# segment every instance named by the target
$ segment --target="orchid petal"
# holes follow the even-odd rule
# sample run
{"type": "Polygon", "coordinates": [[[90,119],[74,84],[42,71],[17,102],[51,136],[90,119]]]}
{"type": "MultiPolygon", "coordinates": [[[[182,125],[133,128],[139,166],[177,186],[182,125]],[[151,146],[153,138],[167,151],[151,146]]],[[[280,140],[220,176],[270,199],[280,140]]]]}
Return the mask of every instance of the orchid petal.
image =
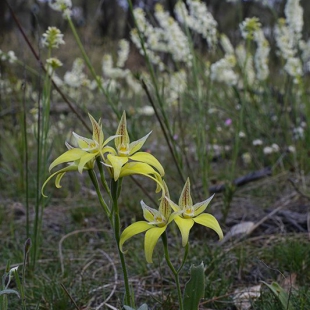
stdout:
{"type": "Polygon", "coordinates": [[[166,195],[166,198],[169,203],[171,207],[175,212],[179,212],[183,210],[182,209],[168,197],[166,195]]]}
{"type": "Polygon", "coordinates": [[[96,154],[94,153],[86,153],[86,154],[82,156],[79,162],[78,166],[78,170],[81,174],[86,164],[95,158],[96,154]]]}
{"type": "MultiPolygon", "coordinates": [[[[149,165],[145,163],[139,162],[128,162],[122,167],[121,174],[123,176],[127,176],[133,174],[158,174],[156,170],[155,170],[149,165]]],[[[108,158],[110,157],[108,154],[108,158]]]]}
{"type": "Polygon", "coordinates": [[[179,199],[179,204],[180,208],[184,209],[189,206],[192,206],[193,204],[190,192],[190,181],[188,177],[187,179],[183,189],[179,199]]]}
{"type": "Polygon", "coordinates": [[[195,222],[209,228],[213,229],[218,235],[221,240],[223,237],[223,233],[221,228],[217,220],[213,215],[205,213],[203,213],[192,219],[195,221],[195,222]]]}
{"type": "Polygon", "coordinates": [[[114,136],[110,136],[110,137],[106,139],[102,145],[103,146],[104,146],[114,139],[120,136],[118,135],[112,135],[114,136]]]}
{"type": "Polygon", "coordinates": [[[155,175],[154,173],[154,176],[156,180],[155,180],[157,184],[157,186],[155,192],[158,193],[162,190],[165,191],[166,189],[164,181],[160,175],[161,174],[156,173],[155,175]]]}
{"type": "Polygon", "coordinates": [[[186,219],[185,219],[181,217],[176,217],[174,220],[177,225],[178,226],[181,233],[182,239],[182,244],[183,248],[188,242],[189,234],[190,230],[194,224],[194,220],[192,218],[186,219]]]}
{"type": "Polygon", "coordinates": [[[173,212],[169,217],[168,224],[167,225],[171,223],[171,222],[175,220],[176,217],[180,217],[181,213],[181,211],[177,212],[173,212]]]}
{"type": "Polygon", "coordinates": [[[109,153],[115,155],[117,155],[117,153],[115,149],[113,147],[109,146],[105,146],[101,151],[101,154],[109,153]]]}
{"type": "Polygon", "coordinates": [[[111,154],[108,154],[107,157],[109,161],[113,168],[114,178],[115,181],[117,181],[120,176],[120,173],[123,166],[128,161],[128,157],[123,157],[115,156],[111,154]]]}
{"type": "Polygon", "coordinates": [[[129,155],[131,155],[135,153],[136,152],[141,149],[147,139],[151,133],[151,132],[149,133],[140,139],[132,142],[129,145],[129,155]]]}
{"type": "Polygon", "coordinates": [[[165,173],[163,168],[159,161],[151,154],[146,152],[139,152],[135,154],[130,156],[129,158],[134,161],[141,162],[148,164],[152,166],[157,169],[161,176],[164,176],[165,173]]]}
{"type": "Polygon", "coordinates": [[[206,200],[202,202],[198,203],[193,206],[194,212],[194,216],[196,216],[200,214],[205,211],[205,210],[213,198],[215,194],[214,194],[206,200]]]}
{"type": "Polygon", "coordinates": [[[73,131],[72,135],[76,138],[79,148],[86,151],[92,150],[98,147],[98,146],[94,140],[90,139],[87,138],[79,135],[74,132],[73,131]]]}
{"type": "Polygon", "coordinates": [[[144,221],[139,221],[137,222],[136,222],[127,227],[122,233],[120,237],[120,240],[119,245],[120,251],[124,252],[123,249],[123,244],[129,239],[135,235],[136,235],[152,228],[153,226],[144,221]]]}
{"type": "Polygon", "coordinates": [[[116,134],[119,136],[115,138],[115,145],[117,149],[122,145],[126,145],[130,142],[128,133],[127,128],[126,115],[125,111],[124,111],[117,129],[116,134]]]}
{"type": "Polygon", "coordinates": [[[55,180],[55,184],[56,188],[61,188],[60,181],[61,183],[61,179],[62,179],[66,172],[60,172],[62,173],[58,173],[55,180]]]}
{"type": "Polygon", "coordinates": [[[169,201],[164,197],[163,197],[160,203],[159,208],[159,212],[167,219],[168,219],[171,213],[171,207],[169,201]]]}
{"type": "MultiPolygon", "coordinates": [[[[41,192],[42,196],[47,197],[44,193],[44,189],[46,185],[54,176],[59,174],[63,174],[69,171],[77,171],[78,169],[77,165],[70,165],[66,167],[55,172],[47,178],[43,185],[42,186],[41,192]]],[[[58,180],[58,183],[55,182],[56,187],[61,188],[60,183],[59,183],[62,177],[58,180]]]]}
{"type": "MultiPolygon", "coordinates": [[[[165,190],[164,189],[160,175],[149,165],[145,163],[137,162],[130,162],[125,164],[122,168],[120,172],[119,177],[123,177],[136,174],[143,175],[148,177],[155,181],[157,185],[156,192],[160,192],[159,191],[158,189],[163,190],[165,190]],[[155,177],[151,176],[154,175],[155,177]]],[[[108,154],[108,158],[109,160],[109,156],[108,154]]]]}
{"type": "Polygon", "coordinates": [[[154,220],[155,215],[159,213],[159,211],[155,209],[148,206],[141,200],[141,202],[140,203],[143,210],[143,215],[146,221],[147,220],[149,222],[153,222],[154,220]]]}
{"type": "Polygon", "coordinates": [[[87,152],[78,148],[74,148],[67,151],[54,160],[49,167],[49,171],[50,171],[56,166],[60,164],[68,162],[72,162],[76,160],[79,160],[82,156],[86,154],[87,152]]]}
{"type": "Polygon", "coordinates": [[[154,262],[152,260],[153,251],[157,242],[159,238],[163,233],[166,230],[167,226],[162,226],[164,227],[153,227],[146,232],[145,237],[144,244],[146,261],[149,263],[150,263],[154,262]]]}
{"type": "Polygon", "coordinates": [[[92,135],[93,140],[97,142],[99,146],[102,146],[104,141],[104,135],[102,129],[101,122],[100,118],[98,122],[88,113],[88,115],[91,121],[92,125],[93,133],[93,137],[92,135]]]}

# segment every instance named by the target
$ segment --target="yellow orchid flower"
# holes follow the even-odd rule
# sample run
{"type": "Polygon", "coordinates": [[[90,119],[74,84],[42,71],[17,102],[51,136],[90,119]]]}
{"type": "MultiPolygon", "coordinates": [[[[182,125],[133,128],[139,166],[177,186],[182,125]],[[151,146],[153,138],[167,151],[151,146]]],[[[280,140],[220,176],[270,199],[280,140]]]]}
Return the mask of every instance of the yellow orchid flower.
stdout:
{"type": "Polygon", "coordinates": [[[153,251],[157,242],[160,237],[165,231],[169,223],[171,223],[176,216],[179,216],[175,213],[171,215],[171,208],[167,199],[169,195],[165,184],[164,183],[165,190],[161,199],[160,205],[158,210],[152,208],[148,206],[141,200],[141,206],[143,210],[143,215],[146,221],[139,221],[132,224],[125,229],[122,233],[120,239],[120,249],[123,253],[123,244],[129,239],[135,235],[146,231],[145,236],[144,243],[145,255],[147,263],[153,263],[152,259],[153,251]]]}
{"type": "MultiPolygon", "coordinates": [[[[107,165],[113,167],[113,176],[115,181],[117,181],[121,175],[121,171],[125,166],[126,163],[130,160],[135,162],[139,162],[147,164],[155,168],[162,177],[164,174],[164,170],[162,166],[159,162],[154,156],[149,153],[145,152],[138,152],[141,148],[150,134],[150,133],[138,140],[130,143],[130,141],[127,129],[126,115],[124,111],[115,136],[115,144],[116,150],[111,151],[107,156],[107,165]]],[[[131,166],[132,169],[130,174],[141,174],[137,167],[131,166]]]]}
{"type": "Polygon", "coordinates": [[[43,192],[44,188],[50,179],[57,175],[55,182],[56,187],[60,189],[60,181],[65,173],[69,171],[79,171],[81,174],[83,170],[93,169],[94,167],[95,158],[99,156],[104,157],[104,153],[114,151],[112,147],[106,145],[117,136],[112,136],[105,140],[102,128],[101,120],[97,121],[88,113],[93,129],[92,139],[85,138],[73,132],[73,134],[77,141],[79,147],[76,148],[66,143],[66,145],[69,150],[64,153],[54,160],[49,167],[49,172],[55,167],[59,165],[64,163],[68,163],[68,166],[53,173],[44,183],[41,191],[42,195],[46,197],[43,192]]]}
{"type": "Polygon", "coordinates": [[[86,138],[79,135],[74,132],[73,131],[73,135],[76,139],[79,147],[75,148],[66,143],[66,146],[70,149],[61,155],[50,164],[49,171],[50,171],[56,166],[63,163],[77,161],[78,159],[78,170],[81,174],[87,163],[93,161],[96,157],[101,156],[103,159],[103,154],[114,149],[106,145],[117,136],[112,136],[105,140],[104,139],[104,133],[103,135],[101,120],[97,121],[89,114],[88,114],[92,124],[93,134],[91,139],[86,138]]]}
{"type": "Polygon", "coordinates": [[[99,156],[103,158],[103,154],[110,151],[115,151],[109,146],[106,145],[117,136],[112,136],[105,140],[104,139],[104,135],[102,129],[101,118],[98,122],[89,114],[88,114],[91,121],[93,130],[92,139],[85,138],[73,132],[73,134],[77,141],[79,148],[73,148],[62,155],[55,160],[51,165],[49,169],[51,170],[54,166],[58,165],[67,161],[66,158],[70,161],[70,156],[75,153],[81,155],[79,163],[78,170],[81,173],[86,163],[99,156]],[[81,150],[85,151],[83,155],[80,151],[81,150]],[[67,153],[71,151],[70,154],[67,153]]]}
{"type": "MultiPolygon", "coordinates": [[[[47,183],[55,176],[56,176],[55,183],[56,188],[61,188],[60,182],[66,172],[74,171],[78,171],[79,167],[79,160],[75,160],[77,161],[70,162],[67,167],[65,167],[55,172],[48,177],[44,183],[41,190],[42,196],[47,197],[44,193],[44,189],[47,183]]],[[[91,161],[90,161],[84,165],[83,169],[86,170],[93,169],[94,167],[94,159],[91,161]]]]}
{"type": "Polygon", "coordinates": [[[202,202],[198,203],[194,205],[192,199],[190,192],[190,182],[189,177],[185,184],[179,199],[179,206],[167,197],[171,207],[175,212],[178,216],[173,219],[179,228],[182,236],[182,246],[185,246],[188,242],[189,234],[190,230],[195,223],[199,224],[212,229],[217,233],[220,239],[224,238],[223,237],[223,233],[221,228],[218,222],[215,217],[210,214],[203,213],[209,204],[212,199],[214,195],[202,202]]]}

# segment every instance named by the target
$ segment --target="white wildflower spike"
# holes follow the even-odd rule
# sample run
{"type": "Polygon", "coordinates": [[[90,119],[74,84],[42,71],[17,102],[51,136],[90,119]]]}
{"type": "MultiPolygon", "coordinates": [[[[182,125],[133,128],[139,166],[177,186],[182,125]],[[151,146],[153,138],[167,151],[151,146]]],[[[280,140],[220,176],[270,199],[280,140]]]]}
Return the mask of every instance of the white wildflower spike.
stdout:
{"type": "Polygon", "coordinates": [[[191,29],[200,34],[206,39],[210,48],[213,48],[217,43],[217,22],[209,11],[205,3],[199,0],[187,0],[186,2],[189,8],[189,13],[185,5],[182,1],[178,1],[174,9],[176,15],[179,21],[184,24],[191,29]]]}
{"type": "Polygon", "coordinates": [[[63,13],[63,17],[66,18],[70,17],[72,14],[72,9],[71,11],[72,4],[71,0],[51,0],[50,2],[49,0],[49,5],[53,10],[62,12],[63,13]]]}
{"type": "Polygon", "coordinates": [[[121,68],[124,67],[126,61],[127,61],[130,49],[129,43],[127,40],[123,39],[119,41],[119,44],[118,57],[116,66],[121,68]]]}
{"type": "Polygon", "coordinates": [[[155,65],[157,65],[160,71],[164,71],[164,65],[160,58],[154,51],[158,51],[165,52],[167,48],[165,43],[163,41],[163,29],[153,27],[145,18],[145,12],[140,8],[134,9],[134,14],[138,29],[132,29],[130,35],[132,41],[139,50],[140,54],[144,55],[144,52],[139,35],[139,30],[145,42],[144,48],[148,56],[150,61],[155,65]]]}
{"type": "Polygon", "coordinates": [[[238,75],[234,72],[234,68],[236,63],[236,58],[232,55],[226,55],[225,57],[215,63],[212,64],[210,69],[211,71],[211,79],[215,81],[224,83],[231,86],[237,84],[238,79],[238,75]]]}
{"type": "Polygon", "coordinates": [[[229,39],[225,34],[221,34],[220,38],[220,42],[223,49],[225,53],[225,54],[232,55],[234,54],[234,48],[231,43],[229,39]]]}
{"type": "Polygon", "coordinates": [[[293,39],[291,36],[289,29],[286,24],[286,20],[282,18],[278,20],[278,24],[276,25],[274,30],[274,34],[276,41],[277,46],[279,50],[280,54],[284,59],[287,59],[295,56],[296,50],[294,46],[293,39]]]}
{"type": "Polygon", "coordinates": [[[302,68],[302,64],[299,58],[295,57],[293,57],[288,59],[286,64],[284,67],[285,71],[292,77],[294,78],[294,83],[297,84],[300,82],[300,78],[303,74],[302,68]]]}
{"type": "Polygon", "coordinates": [[[62,66],[63,65],[61,61],[58,59],[54,57],[50,58],[49,57],[46,61],[46,63],[49,64],[47,65],[53,69],[51,70],[54,70],[62,66]]]}
{"type": "Polygon", "coordinates": [[[257,45],[257,49],[255,54],[254,61],[256,72],[257,79],[261,81],[265,80],[268,77],[269,73],[268,62],[268,58],[270,50],[270,46],[268,41],[265,38],[263,31],[260,29],[254,32],[254,41],[255,41],[257,45]]]}
{"type": "Polygon", "coordinates": [[[253,17],[251,18],[247,18],[240,24],[240,28],[241,32],[243,38],[247,40],[252,40],[254,37],[254,32],[260,29],[261,27],[261,25],[258,18],[257,17],[253,17]]]}
{"type": "Polygon", "coordinates": [[[55,27],[48,27],[47,31],[42,35],[42,45],[46,47],[51,49],[54,48],[58,48],[60,44],[65,44],[65,42],[63,39],[63,35],[59,29],[55,27]]]}
{"type": "Polygon", "coordinates": [[[0,60],[3,61],[7,61],[12,64],[16,62],[17,60],[17,58],[14,51],[9,51],[8,53],[4,53],[0,48],[0,60]]]}
{"type": "Polygon", "coordinates": [[[255,75],[253,61],[253,56],[250,54],[247,55],[246,50],[243,44],[241,44],[237,46],[236,50],[236,54],[237,62],[247,80],[247,84],[250,85],[254,83],[255,79],[255,75]]]}
{"type": "Polygon", "coordinates": [[[291,37],[294,43],[294,46],[296,46],[298,42],[301,38],[302,37],[303,21],[303,9],[300,5],[300,0],[287,0],[287,2],[285,8],[285,14],[287,23],[291,37]]]}
{"type": "Polygon", "coordinates": [[[191,65],[192,59],[192,55],[188,39],[187,37],[181,29],[177,22],[170,16],[168,12],[164,11],[162,5],[158,4],[155,7],[155,16],[161,27],[164,30],[163,35],[164,41],[165,39],[167,49],[166,52],[170,53],[173,59],[177,62],[182,62],[186,63],[189,68],[191,65]]]}

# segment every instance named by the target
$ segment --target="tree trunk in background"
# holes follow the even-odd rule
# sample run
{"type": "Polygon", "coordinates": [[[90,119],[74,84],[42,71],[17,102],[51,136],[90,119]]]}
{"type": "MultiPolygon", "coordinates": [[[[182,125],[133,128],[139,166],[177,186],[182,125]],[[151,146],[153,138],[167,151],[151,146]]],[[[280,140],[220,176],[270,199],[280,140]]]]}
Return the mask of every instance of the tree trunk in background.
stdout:
{"type": "Polygon", "coordinates": [[[0,42],[2,41],[4,34],[6,30],[6,19],[5,17],[7,9],[7,6],[4,0],[0,0],[0,42]]]}
{"type": "Polygon", "coordinates": [[[167,0],[167,8],[170,14],[170,16],[172,16],[175,20],[175,16],[174,9],[175,5],[177,2],[177,0],[167,0]]]}
{"type": "MultiPolygon", "coordinates": [[[[126,14],[126,18],[125,31],[124,36],[128,41],[130,38],[130,33],[131,29],[135,28],[134,20],[129,8],[128,9],[126,14]]],[[[137,2],[136,0],[132,0],[132,4],[135,9],[136,2],[137,2]]]]}
{"type": "Polygon", "coordinates": [[[101,35],[105,37],[106,36],[110,37],[113,40],[118,39],[120,38],[122,34],[120,32],[120,22],[121,22],[119,14],[121,9],[119,6],[118,2],[115,0],[106,0],[102,2],[101,11],[101,17],[99,20],[99,24],[101,32],[101,35]]]}

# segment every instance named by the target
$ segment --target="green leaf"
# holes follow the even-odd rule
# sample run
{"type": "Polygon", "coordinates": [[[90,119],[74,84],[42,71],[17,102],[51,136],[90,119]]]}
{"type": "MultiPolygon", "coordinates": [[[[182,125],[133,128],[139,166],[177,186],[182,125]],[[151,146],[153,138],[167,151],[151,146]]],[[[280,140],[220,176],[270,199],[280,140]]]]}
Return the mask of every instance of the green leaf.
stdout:
{"type": "Polygon", "coordinates": [[[190,280],[186,283],[184,292],[183,301],[184,309],[198,310],[199,304],[200,299],[204,297],[205,279],[204,269],[204,265],[202,262],[200,265],[196,266],[192,265],[190,268],[190,272],[191,276],[190,280]]]}
{"type": "Polygon", "coordinates": [[[272,292],[279,300],[280,301],[282,305],[284,310],[295,310],[290,301],[290,297],[288,293],[276,282],[272,282],[271,285],[263,281],[262,281],[272,292]]]}

